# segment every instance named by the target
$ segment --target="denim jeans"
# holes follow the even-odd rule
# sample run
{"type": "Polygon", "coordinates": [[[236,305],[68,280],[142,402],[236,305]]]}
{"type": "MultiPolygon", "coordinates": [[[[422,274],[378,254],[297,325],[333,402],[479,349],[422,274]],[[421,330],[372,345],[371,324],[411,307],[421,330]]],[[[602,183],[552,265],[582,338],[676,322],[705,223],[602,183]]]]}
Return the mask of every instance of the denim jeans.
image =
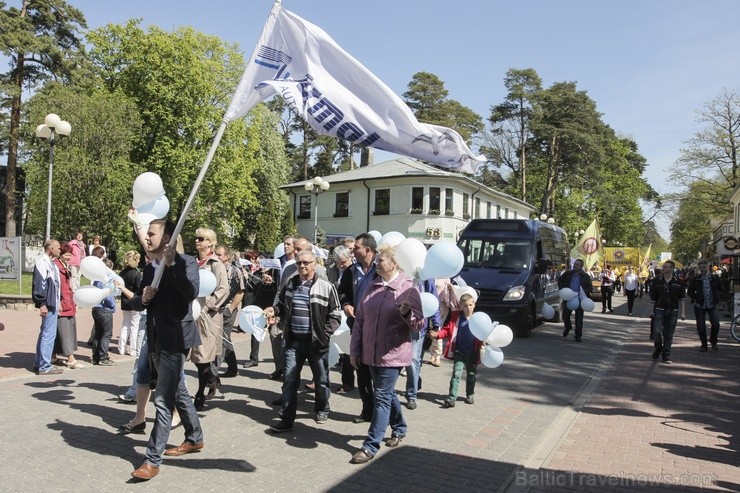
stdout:
{"type": "Polygon", "coordinates": [[[40,372],[45,372],[51,368],[51,358],[57,333],[58,312],[49,310],[47,315],[42,318],[36,348],[36,355],[34,369],[40,372]]]}
{"type": "Polygon", "coordinates": [[[295,419],[297,406],[297,394],[301,378],[301,371],[306,360],[308,360],[315,385],[315,401],[314,408],[316,413],[328,413],[330,409],[329,400],[330,396],[329,377],[328,351],[320,352],[312,348],[312,340],[299,340],[291,338],[289,343],[286,343],[285,356],[285,366],[284,381],[282,389],[282,396],[283,404],[281,412],[281,418],[286,425],[292,425],[295,419]]]}
{"type": "Polygon", "coordinates": [[[395,386],[400,374],[401,367],[385,367],[369,366],[374,386],[374,406],[372,418],[368,434],[361,448],[373,456],[379,451],[380,443],[384,437],[386,429],[390,423],[392,431],[392,436],[405,437],[407,430],[407,425],[404,418],[400,402],[395,392],[395,386]]]}
{"type": "Polygon", "coordinates": [[[455,351],[454,355],[453,374],[450,381],[449,392],[449,398],[452,402],[457,398],[460,380],[464,370],[466,377],[466,397],[474,395],[477,372],[477,360],[478,356],[475,352],[471,353],[464,353],[460,351],[455,351]]]}
{"type": "Polygon", "coordinates": [[[698,333],[702,347],[707,347],[706,315],[710,316],[709,317],[711,328],[709,343],[716,347],[719,328],[719,313],[716,305],[710,308],[703,308],[694,304],[694,310],[698,333]]]}
{"type": "Polygon", "coordinates": [[[158,372],[157,387],[154,394],[154,402],[156,410],[156,417],[146,451],[146,462],[154,466],[159,467],[162,461],[162,455],[167,445],[172,425],[172,409],[176,408],[181,418],[185,434],[185,441],[194,444],[203,442],[203,434],[197,413],[185,384],[183,373],[185,354],[178,352],[160,351],[152,354],[158,372]]]}
{"type": "Polygon", "coordinates": [[[662,309],[656,308],[654,314],[653,323],[655,334],[654,347],[657,349],[662,349],[662,358],[665,360],[670,358],[672,342],[677,320],[677,310],[673,309],[662,309]]]}
{"type": "Polygon", "coordinates": [[[95,307],[92,310],[92,316],[94,323],[94,333],[92,349],[92,359],[94,363],[110,358],[108,352],[113,330],[113,313],[107,309],[95,307]]]}
{"type": "Polygon", "coordinates": [[[406,396],[407,400],[416,400],[421,381],[420,373],[421,369],[421,362],[423,350],[424,337],[420,336],[420,332],[413,331],[411,341],[412,345],[412,363],[407,368],[406,396]]]}

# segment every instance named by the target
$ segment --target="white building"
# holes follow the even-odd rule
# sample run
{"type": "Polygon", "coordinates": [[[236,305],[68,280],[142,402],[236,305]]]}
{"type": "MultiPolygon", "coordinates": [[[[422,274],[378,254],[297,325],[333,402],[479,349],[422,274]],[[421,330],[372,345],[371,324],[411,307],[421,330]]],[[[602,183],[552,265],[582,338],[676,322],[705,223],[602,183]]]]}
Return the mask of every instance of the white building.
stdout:
{"type": "Polygon", "coordinates": [[[456,241],[460,231],[474,218],[529,218],[536,210],[525,202],[481,184],[466,175],[445,171],[402,156],[396,159],[355,169],[322,178],[330,184],[329,190],[317,194],[305,190],[306,181],[295,182],[281,187],[289,192],[299,234],[313,239],[318,202],[318,227],[325,232],[328,239],[344,236],[353,236],[373,230],[383,233],[397,231],[428,244],[441,240],[456,241]]]}

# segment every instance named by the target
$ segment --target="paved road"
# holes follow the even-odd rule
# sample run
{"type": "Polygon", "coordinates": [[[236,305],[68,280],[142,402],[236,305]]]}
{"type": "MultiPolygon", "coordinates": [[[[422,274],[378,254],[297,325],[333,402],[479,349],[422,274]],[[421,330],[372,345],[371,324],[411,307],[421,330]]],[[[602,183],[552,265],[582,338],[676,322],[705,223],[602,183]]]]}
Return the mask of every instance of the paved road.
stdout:
{"type": "MultiPolygon", "coordinates": [[[[350,422],[360,408],[358,394],[332,395],[330,423],[317,426],[312,419],[312,395],[302,392],[295,430],[276,436],[266,431],[277,412],[268,403],[279,395],[278,385],[266,377],[273,370],[269,348],[262,352],[267,361],[224,382],[225,395],[201,413],[206,446],[201,453],[166,460],[158,477],[147,483],[135,483],[128,474],[141,462],[148,435],[118,435],[116,427],[131,417],[134,406],[118,403],[115,396],[130,383],[131,357],[112,355],[120,364],[113,368],[88,367],[48,378],[30,374],[39,317],[34,313],[0,311],[0,320],[7,328],[0,333],[0,400],[5,408],[0,426],[0,461],[5,472],[2,491],[54,490],[59,492],[116,491],[155,491],[184,487],[197,491],[554,491],[646,490],[693,491],[706,487],[740,491],[738,384],[740,380],[740,344],[730,342],[726,330],[721,333],[719,352],[699,353],[692,321],[680,323],[675,344],[675,365],[653,364],[647,333],[647,304],[638,304],[634,317],[628,317],[624,306],[617,306],[614,314],[588,313],[583,344],[562,337],[561,324],[543,324],[526,340],[516,340],[504,350],[506,359],[500,369],[480,369],[475,406],[459,403],[455,409],[440,409],[452,368],[447,362],[440,369],[425,365],[418,409],[405,411],[410,433],[400,448],[383,450],[365,466],[349,465],[350,456],[360,445],[368,428],[350,422]]],[[[92,322],[86,309],[78,320],[81,361],[89,362],[89,350],[82,343],[92,322]]],[[[243,360],[248,351],[248,339],[235,333],[237,355],[243,360]]],[[[176,429],[169,443],[181,442],[181,429],[176,429]]],[[[192,378],[195,369],[188,363],[186,372],[192,378]]],[[[154,411],[150,405],[148,432],[154,411]]]]}

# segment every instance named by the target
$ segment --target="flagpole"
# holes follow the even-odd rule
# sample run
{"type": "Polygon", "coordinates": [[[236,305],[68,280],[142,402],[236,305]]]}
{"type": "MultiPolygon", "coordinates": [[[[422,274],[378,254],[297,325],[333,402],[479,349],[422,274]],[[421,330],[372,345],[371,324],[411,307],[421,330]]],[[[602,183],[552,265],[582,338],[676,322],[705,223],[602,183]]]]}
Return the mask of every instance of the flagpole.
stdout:
{"type": "MultiPolygon", "coordinates": [[[[200,187],[222,137],[226,127],[226,122],[223,120],[219,127],[213,142],[211,146],[205,161],[194,183],[189,196],[180,216],[174,231],[171,237],[168,245],[170,249],[174,249],[177,242],[177,238],[183,227],[185,221],[194,201],[196,195],[200,187]]],[[[160,262],[156,270],[151,286],[157,288],[161,280],[165,267],[164,262],[160,262]]]]}

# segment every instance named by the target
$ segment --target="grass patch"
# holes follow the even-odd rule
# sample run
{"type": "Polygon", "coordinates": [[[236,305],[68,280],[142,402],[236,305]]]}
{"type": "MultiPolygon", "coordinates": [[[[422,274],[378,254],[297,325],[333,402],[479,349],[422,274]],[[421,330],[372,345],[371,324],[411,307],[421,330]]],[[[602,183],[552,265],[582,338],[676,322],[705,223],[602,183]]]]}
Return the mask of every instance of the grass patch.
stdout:
{"type": "MultiPolygon", "coordinates": [[[[19,295],[19,285],[18,280],[0,280],[0,294],[15,295],[19,295]]],[[[22,273],[22,290],[21,294],[30,296],[32,288],[32,273],[22,273]]]]}

